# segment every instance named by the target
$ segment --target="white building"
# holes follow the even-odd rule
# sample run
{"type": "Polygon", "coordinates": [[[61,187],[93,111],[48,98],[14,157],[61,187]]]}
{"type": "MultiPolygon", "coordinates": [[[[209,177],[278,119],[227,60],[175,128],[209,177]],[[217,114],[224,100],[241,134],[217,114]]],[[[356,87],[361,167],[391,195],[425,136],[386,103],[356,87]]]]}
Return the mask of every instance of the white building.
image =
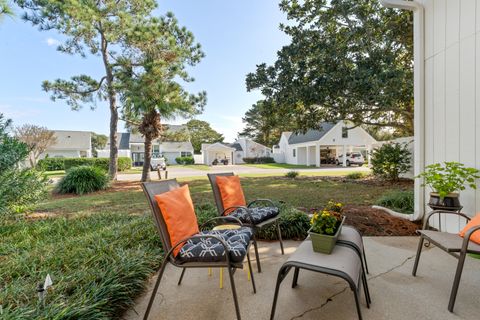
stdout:
{"type": "Polygon", "coordinates": [[[249,158],[268,157],[272,156],[271,149],[250,139],[240,137],[233,143],[229,144],[229,143],[202,144],[201,152],[204,165],[205,164],[211,165],[214,161],[227,160],[229,164],[244,164],[243,158],[249,158]]]}
{"type": "MultiPolygon", "coordinates": [[[[286,132],[282,133],[279,145],[273,148],[273,156],[276,162],[298,165],[303,165],[320,167],[322,163],[330,162],[339,155],[354,151],[363,152],[365,156],[369,158],[368,154],[377,141],[361,127],[355,127],[350,123],[340,121],[337,123],[321,123],[321,130],[308,130],[305,134],[286,132]]],[[[347,164],[343,163],[344,167],[347,164]]]]}
{"type": "Polygon", "coordinates": [[[85,157],[89,158],[92,157],[91,136],[91,132],[83,131],[74,131],[54,130],[54,136],[56,140],[55,144],[49,147],[44,153],[40,155],[40,159],[47,157],[54,158],[76,158],[85,157]]]}
{"type": "MultiPolygon", "coordinates": [[[[458,161],[470,167],[480,168],[480,1],[470,0],[428,0],[414,1],[382,0],[383,5],[414,11],[414,41],[415,71],[414,84],[415,114],[415,174],[422,172],[427,165],[447,161],[458,161]]],[[[460,199],[465,213],[472,216],[480,210],[480,191],[471,189],[460,192],[460,199]]],[[[421,186],[421,181],[415,181],[415,218],[420,219],[431,209],[426,206],[430,190],[421,186]]],[[[463,219],[444,217],[447,227],[447,231],[456,232],[464,226],[463,219]]],[[[436,226],[437,221],[432,221],[436,226]]]]}

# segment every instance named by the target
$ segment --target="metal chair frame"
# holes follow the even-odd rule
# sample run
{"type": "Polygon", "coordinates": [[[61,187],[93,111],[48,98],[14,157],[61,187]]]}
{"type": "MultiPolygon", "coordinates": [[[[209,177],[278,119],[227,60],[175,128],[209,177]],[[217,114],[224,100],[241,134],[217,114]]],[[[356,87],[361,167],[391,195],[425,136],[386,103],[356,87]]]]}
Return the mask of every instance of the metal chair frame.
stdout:
{"type": "MultiPolygon", "coordinates": [[[[169,262],[174,266],[182,269],[178,284],[180,286],[187,268],[227,268],[229,276],[236,313],[236,317],[240,320],[241,318],[234,278],[235,269],[243,269],[243,262],[237,263],[231,261],[226,242],[214,235],[196,235],[181,240],[174,244],[171,243],[167,228],[160,209],[154,197],[154,195],[163,193],[180,187],[176,180],[172,179],[158,182],[146,182],[142,183],[142,188],[148,200],[159,233],[163,248],[168,252],[163,261],[143,319],[148,319],[155,297],[159,287],[166,267],[169,262]],[[183,263],[177,260],[172,254],[175,249],[189,240],[194,239],[209,239],[207,238],[216,239],[224,247],[225,253],[225,261],[217,262],[189,262],[183,263]]],[[[232,221],[241,226],[243,226],[242,222],[234,217],[225,216],[227,217],[217,217],[210,219],[200,226],[200,230],[204,226],[214,221],[221,221],[232,224],[232,221]]],[[[249,254],[250,244],[249,242],[246,255],[252,282],[253,292],[256,293],[256,287],[249,254]]]]}

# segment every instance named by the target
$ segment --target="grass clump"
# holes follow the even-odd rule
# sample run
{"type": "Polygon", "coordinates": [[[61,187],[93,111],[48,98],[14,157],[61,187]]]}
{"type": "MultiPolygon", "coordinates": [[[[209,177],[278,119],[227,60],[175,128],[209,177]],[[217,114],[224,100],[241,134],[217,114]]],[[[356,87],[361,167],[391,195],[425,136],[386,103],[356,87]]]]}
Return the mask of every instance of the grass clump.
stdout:
{"type": "Polygon", "coordinates": [[[288,172],[285,174],[285,177],[292,179],[294,179],[298,177],[300,173],[297,171],[293,170],[288,172]]]}
{"type": "Polygon", "coordinates": [[[56,188],[56,192],[63,194],[72,193],[78,194],[80,195],[106,189],[109,184],[109,178],[106,172],[98,167],[88,166],[80,166],[78,167],[74,167],[67,171],[66,175],[61,179],[56,188]]]}
{"type": "MultiPolygon", "coordinates": [[[[280,215],[279,221],[283,240],[284,239],[289,239],[302,240],[306,238],[308,231],[310,227],[310,219],[307,214],[294,208],[290,206],[284,205],[280,205],[280,215]]],[[[278,237],[276,224],[272,224],[259,230],[258,233],[258,239],[267,240],[278,240],[278,237]]]]}
{"type": "Polygon", "coordinates": [[[376,204],[390,209],[399,212],[407,214],[413,214],[414,210],[414,191],[394,191],[386,194],[379,199],[376,204]]]}
{"type": "Polygon", "coordinates": [[[364,177],[364,174],[361,172],[352,172],[348,174],[347,174],[346,178],[352,180],[356,180],[360,179],[364,177]]]}

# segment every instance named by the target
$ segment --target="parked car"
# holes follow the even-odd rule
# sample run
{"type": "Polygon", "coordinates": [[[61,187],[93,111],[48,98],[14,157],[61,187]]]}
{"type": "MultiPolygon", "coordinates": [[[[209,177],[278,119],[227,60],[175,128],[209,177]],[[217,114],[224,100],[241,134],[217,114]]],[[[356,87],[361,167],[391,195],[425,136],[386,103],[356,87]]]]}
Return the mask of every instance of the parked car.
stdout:
{"type": "MultiPolygon", "coordinates": [[[[363,165],[365,161],[363,155],[359,152],[353,152],[351,153],[346,153],[346,165],[349,166],[353,164],[356,165],[361,166],[363,165]]],[[[336,164],[338,165],[342,165],[343,163],[343,155],[339,155],[336,160],[336,164]]]]}
{"type": "Polygon", "coordinates": [[[167,168],[166,159],[162,156],[155,157],[155,155],[152,155],[151,163],[150,166],[152,171],[160,169],[165,171],[167,168]]]}

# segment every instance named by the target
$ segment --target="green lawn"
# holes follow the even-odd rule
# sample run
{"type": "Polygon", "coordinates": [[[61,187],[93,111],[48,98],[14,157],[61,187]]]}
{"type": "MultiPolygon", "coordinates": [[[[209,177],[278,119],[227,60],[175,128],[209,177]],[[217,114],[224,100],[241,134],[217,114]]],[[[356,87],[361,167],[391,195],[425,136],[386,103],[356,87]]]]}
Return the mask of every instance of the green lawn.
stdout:
{"type": "Polygon", "coordinates": [[[57,177],[61,177],[65,175],[65,170],[57,170],[55,171],[48,171],[44,172],[47,177],[52,178],[57,177]]]}
{"type": "Polygon", "coordinates": [[[314,166],[298,165],[279,163],[269,163],[267,164],[244,164],[244,166],[248,166],[253,167],[264,169],[312,169],[317,168],[314,166]]]}
{"type": "MultiPolygon", "coordinates": [[[[13,219],[0,221],[0,233],[2,237],[0,244],[0,277],[1,281],[0,302],[3,306],[3,319],[51,319],[56,318],[95,319],[118,318],[122,311],[132,305],[134,299],[143,289],[147,279],[156,269],[161,260],[162,252],[152,218],[143,193],[139,187],[131,190],[98,193],[76,197],[52,197],[38,206],[37,214],[53,214],[49,219],[13,219]],[[54,281],[54,288],[47,296],[45,310],[38,307],[35,286],[45,278],[48,272],[54,281]]],[[[369,186],[353,183],[305,177],[293,180],[278,177],[241,177],[247,199],[266,198],[285,201],[287,209],[294,207],[321,207],[330,199],[348,204],[372,205],[377,198],[393,188],[369,186]]],[[[189,184],[200,222],[216,214],[213,204],[213,197],[208,180],[204,178],[179,180],[189,184]]]]}

